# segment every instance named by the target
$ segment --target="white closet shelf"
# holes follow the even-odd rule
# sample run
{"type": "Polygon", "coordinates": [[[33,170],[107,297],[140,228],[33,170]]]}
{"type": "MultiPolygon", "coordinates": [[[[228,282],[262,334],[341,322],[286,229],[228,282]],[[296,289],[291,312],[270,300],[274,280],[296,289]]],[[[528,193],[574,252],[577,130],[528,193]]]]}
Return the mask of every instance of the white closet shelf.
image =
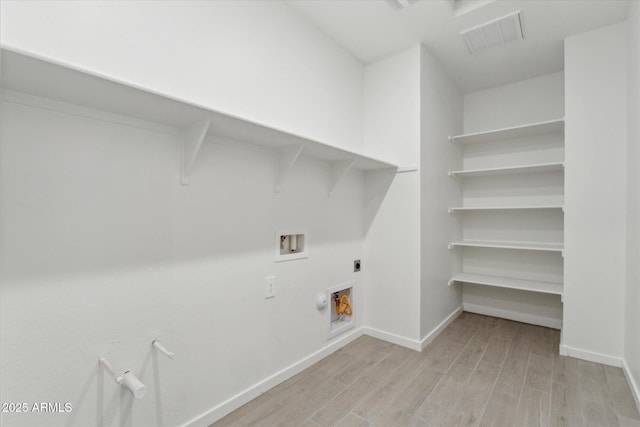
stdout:
{"type": "Polygon", "coordinates": [[[547,163],[523,165],[483,169],[463,170],[449,172],[449,176],[462,177],[474,177],[485,176],[525,174],[534,173],[543,173],[558,172],[563,170],[564,164],[561,162],[555,162],[553,163],[547,163]]]}
{"type": "Polygon", "coordinates": [[[187,183],[189,173],[194,164],[201,145],[208,135],[267,147],[275,150],[279,159],[277,188],[284,175],[300,155],[311,157],[329,162],[332,168],[331,191],[350,168],[362,170],[397,169],[397,165],[323,142],[304,137],[244,118],[229,114],[124,82],[97,73],[54,61],[48,58],[40,58],[4,47],[1,52],[2,82],[3,92],[17,92],[165,125],[181,129],[185,136],[185,147],[183,155],[183,183],[187,183]]]}
{"type": "Polygon", "coordinates": [[[563,295],[563,288],[562,284],[550,283],[546,282],[518,279],[478,274],[468,273],[459,273],[452,277],[448,284],[451,285],[455,282],[461,282],[482,285],[520,290],[559,295],[563,295]]]}
{"type": "Polygon", "coordinates": [[[557,133],[564,134],[564,118],[539,122],[518,126],[480,132],[464,134],[450,137],[450,140],[460,143],[479,143],[499,140],[521,138],[540,135],[557,133]]]}
{"type": "Polygon", "coordinates": [[[448,209],[449,213],[463,212],[474,211],[484,211],[507,210],[554,210],[558,209],[563,211],[564,209],[563,205],[530,205],[528,206],[494,206],[472,207],[453,207],[448,209]]]}
{"type": "Polygon", "coordinates": [[[522,242],[485,241],[471,240],[463,241],[452,242],[449,244],[449,248],[460,247],[469,247],[492,248],[505,249],[528,250],[536,251],[563,252],[563,244],[559,243],[522,242]]]}

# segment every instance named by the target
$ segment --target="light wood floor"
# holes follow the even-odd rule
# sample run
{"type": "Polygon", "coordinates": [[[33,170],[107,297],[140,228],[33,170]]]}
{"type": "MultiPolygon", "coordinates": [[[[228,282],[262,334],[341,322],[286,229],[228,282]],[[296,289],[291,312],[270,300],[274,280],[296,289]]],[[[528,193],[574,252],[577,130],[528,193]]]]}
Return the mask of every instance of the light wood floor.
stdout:
{"type": "Polygon", "coordinates": [[[458,318],[421,353],[366,336],[360,338],[316,364],[265,393],[217,422],[212,426],[385,426],[458,426],[463,425],[502,426],[640,426],[640,416],[627,383],[620,369],[558,355],[559,331],[465,312],[458,318]]]}

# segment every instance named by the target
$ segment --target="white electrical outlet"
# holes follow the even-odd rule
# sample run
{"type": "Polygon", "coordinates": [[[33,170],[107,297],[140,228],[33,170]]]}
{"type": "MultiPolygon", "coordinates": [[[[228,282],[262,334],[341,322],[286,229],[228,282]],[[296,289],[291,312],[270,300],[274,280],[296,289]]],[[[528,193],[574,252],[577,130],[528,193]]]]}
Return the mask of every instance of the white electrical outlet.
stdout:
{"type": "Polygon", "coordinates": [[[275,297],[275,293],[276,277],[274,276],[268,276],[264,279],[266,280],[265,297],[266,299],[273,298],[275,297]]]}

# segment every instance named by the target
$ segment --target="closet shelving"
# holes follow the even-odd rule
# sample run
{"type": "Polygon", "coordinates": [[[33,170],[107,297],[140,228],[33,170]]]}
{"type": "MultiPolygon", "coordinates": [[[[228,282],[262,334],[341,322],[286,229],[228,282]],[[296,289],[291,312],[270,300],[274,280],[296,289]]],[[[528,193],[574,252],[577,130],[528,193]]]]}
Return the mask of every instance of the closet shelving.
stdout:
{"type": "Polygon", "coordinates": [[[274,150],[276,162],[275,190],[279,191],[287,174],[302,155],[329,162],[329,195],[338,186],[341,180],[351,169],[369,170],[398,170],[397,165],[352,151],[268,126],[248,119],[221,112],[204,106],[178,99],[89,71],[3,47],[1,51],[2,79],[2,96],[5,101],[39,105],[44,108],[75,110],[78,106],[93,110],[164,125],[177,130],[183,136],[184,144],[180,159],[183,184],[188,184],[203,142],[208,139],[215,140],[238,141],[268,148],[274,150]]]}
{"type": "Polygon", "coordinates": [[[488,275],[467,273],[460,273],[453,276],[448,285],[450,285],[456,282],[460,282],[498,287],[544,293],[558,295],[562,295],[563,289],[561,284],[538,281],[509,278],[488,275]]]}
{"type": "Polygon", "coordinates": [[[460,248],[462,257],[462,271],[452,276],[447,284],[464,283],[563,296],[562,276],[545,275],[546,267],[543,263],[551,259],[555,263],[553,271],[562,271],[563,245],[562,241],[563,215],[562,176],[564,172],[563,149],[564,118],[449,137],[451,141],[462,145],[464,167],[460,170],[449,171],[449,176],[458,179],[462,187],[463,201],[462,206],[448,208],[449,214],[461,213],[462,239],[450,242],[449,249],[460,248]],[[517,185],[523,183],[532,185],[524,191],[517,185]],[[545,241],[538,241],[539,234],[545,236],[545,241]],[[519,270],[522,264],[527,266],[527,271],[519,270]],[[540,271],[532,272],[532,265],[540,271]],[[546,252],[551,255],[533,255],[546,252]],[[515,256],[521,262],[512,262],[515,256]],[[472,155],[466,152],[473,147],[472,155]],[[465,249],[476,251],[467,254],[465,249]]]}
{"type": "Polygon", "coordinates": [[[450,137],[450,140],[459,143],[478,143],[495,141],[509,139],[523,138],[545,134],[564,133],[564,118],[552,120],[539,122],[518,126],[510,127],[487,131],[464,134],[450,137]]]}
{"type": "Polygon", "coordinates": [[[557,252],[562,253],[563,249],[563,244],[557,243],[522,242],[492,241],[461,240],[463,241],[457,241],[451,242],[449,246],[450,248],[459,247],[476,247],[483,248],[506,249],[537,251],[557,252]]]}
{"type": "Polygon", "coordinates": [[[453,207],[448,209],[449,213],[464,212],[482,211],[511,210],[541,210],[556,209],[563,210],[563,205],[524,205],[522,206],[490,206],[468,207],[453,207]]]}
{"type": "Polygon", "coordinates": [[[554,162],[552,163],[548,163],[525,165],[503,167],[455,171],[450,171],[448,175],[457,177],[468,178],[483,176],[489,176],[532,173],[545,173],[557,171],[561,171],[565,165],[561,162],[554,162]]]}

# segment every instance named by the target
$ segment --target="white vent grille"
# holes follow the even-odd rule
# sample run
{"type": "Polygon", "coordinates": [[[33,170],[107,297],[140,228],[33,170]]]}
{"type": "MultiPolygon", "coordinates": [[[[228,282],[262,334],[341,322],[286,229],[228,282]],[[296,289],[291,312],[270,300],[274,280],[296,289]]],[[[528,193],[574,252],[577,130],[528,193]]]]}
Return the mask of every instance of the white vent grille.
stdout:
{"type": "Polygon", "coordinates": [[[520,40],[524,38],[521,20],[519,11],[511,14],[461,32],[467,46],[472,54],[476,53],[481,50],[510,42],[516,40],[520,40]]]}

